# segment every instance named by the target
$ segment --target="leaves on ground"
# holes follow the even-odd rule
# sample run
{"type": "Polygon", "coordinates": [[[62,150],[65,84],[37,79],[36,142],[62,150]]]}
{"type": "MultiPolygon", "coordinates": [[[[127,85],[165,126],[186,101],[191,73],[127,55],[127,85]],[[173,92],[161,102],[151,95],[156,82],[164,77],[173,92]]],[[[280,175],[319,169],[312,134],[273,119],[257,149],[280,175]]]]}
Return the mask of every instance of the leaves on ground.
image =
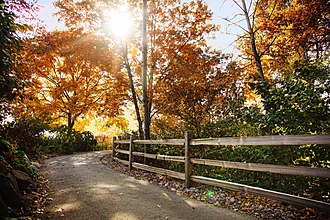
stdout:
{"type": "Polygon", "coordinates": [[[185,188],[184,181],[170,177],[141,170],[133,169],[130,173],[127,166],[113,160],[111,155],[106,155],[101,159],[102,163],[111,168],[122,173],[132,176],[137,179],[144,180],[158,185],[169,190],[177,193],[177,194],[186,196],[203,202],[213,204],[214,206],[226,208],[245,213],[261,219],[281,219],[286,220],[301,219],[305,220],[310,219],[315,219],[320,220],[329,219],[330,215],[310,208],[301,208],[286,204],[278,201],[263,197],[245,193],[230,191],[219,187],[215,187],[204,185],[196,185],[195,187],[185,188]]]}

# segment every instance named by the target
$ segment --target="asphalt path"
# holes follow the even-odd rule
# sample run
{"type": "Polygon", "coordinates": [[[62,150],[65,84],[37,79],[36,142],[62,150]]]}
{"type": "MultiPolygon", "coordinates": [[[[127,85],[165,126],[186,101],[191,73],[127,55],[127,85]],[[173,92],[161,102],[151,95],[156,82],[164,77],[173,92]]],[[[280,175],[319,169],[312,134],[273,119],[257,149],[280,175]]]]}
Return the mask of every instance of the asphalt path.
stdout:
{"type": "Polygon", "coordinates": [[[47,219],[94,220],[130,220],[161,219],[214,220],[251,220],[256,218],[230,210],[203,203],[199,201],[178,195],[159,186],[143,180],[137,180],[132,177],[125,175],[105,166],[101,163],[100,158],[105,155],[110,153],[110,151],[101,151],[99,152],[90,152],[52,158],[45,161],[46,167],[46,176],[50,181],[50,190],[49,203],[46,214],[43,218],[47,219]]]}

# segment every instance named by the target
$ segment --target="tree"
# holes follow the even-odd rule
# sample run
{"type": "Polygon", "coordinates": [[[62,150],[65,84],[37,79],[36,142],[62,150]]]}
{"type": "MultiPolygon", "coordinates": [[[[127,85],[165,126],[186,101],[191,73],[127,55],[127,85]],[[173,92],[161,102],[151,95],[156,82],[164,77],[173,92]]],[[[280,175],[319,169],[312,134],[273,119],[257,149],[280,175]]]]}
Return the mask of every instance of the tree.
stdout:
{"type": "Polygon", "coordinates": [[[256,69],[260,76],[260,69],[261,67],[267,80],[271,80],[275,75],[279,76],[289,74],[295,61],[308,60],[312,61],[323,59],[329,56],[329,32],[328,19],[330,15],[330,3],[325,0],[306,1],[300,0],[296,1],[290,0],[271,1],[265,0],[250,1],[255,6],[245,7],[245,0],[242,0],[242,5],[234,1],[243,11],[248,25],[246,32],[249,37],[241,36],[239,42],[239,46],[245,59],[249,61],[244,63],[247,67],[246,69],[252,76],[256,69]]]}
{"type": "MultiPolygon", "coordinates": [[[[176,104],[179,102],[183,103],[187,98],[182,94],[200,94],[198,90],[197,81],[204,86],[208,83],[202,81],[209,76],[211,78],[219,72],[216,66],[221,64],[222,59],[222,55],[219,51],[215,51],[208,47],[206,43],[206,37],[218,30],[218,26],[211,24],[212,14],[209,10],[206,4],[201,1],[193,1],[181,4],[175,1],[165,3],[153,1],[150,6],[149,19],[149,39],[150,43],[149,64],[149,96],[151,99],[149,106],[151,110],[151,116],[159,113],[172,117],[175,115],[182,119],[182,115],[175,114],[174,112],[178,113],[178,107],[176,104]],[[189,85],[195,85],[190,88],[189,85]],[[179,91],[183,92],[178,95],[179,91]]],[[[197,112],[185,109],[184,113],[189,113],[190,116],[185,115],[185,120],[187,117],[194,118],[193,113],[197,117],[197,112]]],[[[210,93],[204,93],[195,98],[197,99],[204,95],[206,96],[210,93]]],[[[193,99],[192,95],[188,96],[193,99]]],[[[211,85],[210,90],[213,90],[211,85]]]]}
{"type": "Polygon", "coordinates": [[[265,62],[270,63],[269,71],[278,71],[285,75],[287,71],[290,72],[295,61],[307,60],[312,61],[322,60],[329,56],[329,36],[330,28],[328,24],[330,13],[330,2],[325,0],[305,1],[301,0],[295,1],[278,1],[275,3],[271,1],[261,1],[258,6],[258,10],[256,14],[256,22],[259,33],[259,47],[265,49],[265,62]],[[269,47],[268,51],[265,47],[269,47]]]}
{"type": "MultiPolygon", "coordinates": [[[[136,117],[138,122],[138,130],[140,139],[144,139],[143,124],[142,118],[140,113],[139,102],[135,84],[134,82],[134,78],[133,74],[132,65],[128,56],[128,48],[126,43],[125,46],[123,53],[122,51],[122,56],[124,59],[124,64],[129,80],[130,89],[131,93],[131,99],[133,103],[135,110],[136,117]]],[[[134,56],[135,58],[137,57],[135,56],[134,56]]]]}
{"type": "Polygon", "coordinates": [[[24,0],[14,1],[8,1],[0,0],[0,69],[0,108],[1,114],[0,121],[2,121],[4,115],[2,115],[8,106],[7,107],[7,102],[12,100],[18,95],[23,86],[23,84],[20,78],[20,73],[16,72],[11,69],[13,63],[16,59],[16,57],[19,52],[21,43],[22,43],[23,39],[19,34],[20,31],[22,33],[32,29],[30,25],[24,24],[33,17],[33,14],[35,9],[33,4],[29,4],[24,0]],[[18,20],[18,12],[23,14],[26,16],[21,16],[18,20]]]}
{"type": "Polygon", "coordinates": [[[28,86],[25,90],[25,94],[26,98],[16,106],[16,113],[22,113],[27,110],[38,116],[50,116],[54,119],[65,118],[68,128],[68,135],[70,135],[77,119],[91,112],[105,116],[113,117],[117,115],[121,112],[120,107],[123,105],[127,90],[126,87],[127,82],[119,68],[117,56],[109,51],[108,42],[102,37],[79,32],[63,31],[54,31],[43,36],[39,36],[29,42],[25,46],[25,52],[21,58],[22,62],[18,67],[20,71],[25,73],[28,86]]]}
{"type": "Polygon", "coordinates": [[[144,113],[144,139],[149,140],[150,138],[150,119],[151,121],[150,115],[150,111],[151,111],[150,107],[149,102],[151,102],[150,98],[148,97],[148,93],[147,89],[148,85],[147,79],[148,63],[147,56],[148,58],[147,43],[147,19],[148,13],[147,15],[148,9],[148,5],[147,0],[143,0],[142,13],[142,94],[143,100],[142,98],[144,113]]]}
{"type": "MultiPolygon", "coordinates": [[[[330,5],[328,1],[319,0],[313,1],[256,1],[254,8],[253,19],[255,26],[256,45],[262,56],[262,64],[263,68],[267,74],[269,82],[265,84],[255,83],[251,84],[257,91],[261,98],[266,115],[266,121],[265,126],[268,134],[290,134],[323,132],[328,129],[328,112],[329,106],[328,102],[329,62],[329,33],[330,31],[328,23],[330,12],[330,5]]],[[[250,47],[250,41],[245,39],[241,41],[240,47],[243,53],[247,58],[251,58],[250,47]]],[[[245,71],[252,75],[255,68],[246,67],[245,71]]]]}
{"type": "Polygon", "coordinates": [[[235,21],[237,15],[232,19],[225,18],[225,20],[234,25],[244,30],[244,36],[238,36],[237,42],[240,44],[243,38],[246,49],[243,53],[244,58],[249,60],[252,64],[258,74],[259,81],[265,81],[265,74],[263,69],[262,60],[263,53],[258,46],[256,37],[257,33],[257,29],[255,25],[255,14],[257,9],[258,1],[250,0],[249,3],[249,7],[247,7],[247,0],[241,0],[240,4],[238,0],[233,0],[234,4],[242,11],[243,20],[235,21]],[[240,23],[245,20],[246,24],[246,29],[240,23]],[[252,6],[255,1],[255,7],[253,8],[252,6]]]}
{"type": "MultiPolygon", "coordinates": [[[[185,56],[189,56],[188,50],[194,44],[198,51],[209,51],[206,42],[206,36],[210,35],[214,32],[218,30],[218,26],[210,24],[212,18],[212,14],[209,10],[206,4],[199,0],[193,1],[189,3],[181,3],[175,0],[165,2],[161,1],[149,1],[148,12],[148,44],[149,52],[148,56],[147,93],[147,98],[144,103],[144,108],[147,112],[143,119],[145,124],[144,131],[150,125],[150,121],[153,115],[158,111],[153,104],[157,98],[161,98],[159,94],[154,94],[157,81],[167,74],[180,56],[181,51],[185,50],[185,56]]],[[[111,1],[106,4],[102,1],[92,2],[80,1],[76,2],[72,1],[63,1],[59,0],[56,5],[60,8],[59,15],[71,29],[78,29],[84,27],[88,27],[83,31],[90,31],[101,30],[102,18],[102,12],[106,7],[115,8],[120,1],[111,1]]],[[[125,57],[125,65],[131,84],[131,97],[134,103],[137,117],[142,119],[139,115],[140,110],[139,103],[141,91],[141,78],[140,74],[142,70],[140,57],[137,57],[141,48],[141,42],[134,39],[129,42],[129,51],[139,51],[130,54],[130,59],[125,57]]],[[[124,1],[131,10],[136,14],[141,14],[141,4],[137,1],[124,1]]],[[[139,120],[139,129],[141,138],[142,124],[139,120]]],[[[186,68],[191,64],[185,61],[186,68]]],[[[191,56],[197,55],[199,53],[193,53],[191,56]]],[[[148,128],[146,133],[148,138],[148,128]]],[[[185,68],[181,67],[182,71],[185,68]]],[[[160,90],[158,92],[165,92],[160,90]]]]}
{"type": "Polygon", "coordinates": [[[155,100],[156,109],[162,114],[176,117],[185,122],[190,130],[195,132],[199,135],[203,126],[211,121],[215,118],[215,109],[220,107],[222,100],[226,95],[226,91],[238,78],[239,74],[232,75],[230,71],[221,68],[221,64],[226,58],[219,52],[214,51],[213,54],[211,51],[203,52],[200,48],[196,48],[193,44],[185,47],[175,59],[175,61],[167,73],[162,75],[155,86],[155,91],[158,97],[155,100]]]}
{"type": "Polygon", "coordinates": [[[264,73],[261,61],[262,53],[260,50],[258,50],[256,43],[256,38],[255,34],[256,31],[254,23],[254,11],[252,14],[253,18],[251,19],[248,8],[247,8],[245,0],[240,1],[242,2],[241,6],[237,1],[234,0],[235,4],[239,6],[243,12],[247,25],[247,32],[249,36],[249,41],[250,49],[251,49],[254,60],[255,66],[256,64],[257,71],[261,81],[264,81],[265,79],[264,73]]]}

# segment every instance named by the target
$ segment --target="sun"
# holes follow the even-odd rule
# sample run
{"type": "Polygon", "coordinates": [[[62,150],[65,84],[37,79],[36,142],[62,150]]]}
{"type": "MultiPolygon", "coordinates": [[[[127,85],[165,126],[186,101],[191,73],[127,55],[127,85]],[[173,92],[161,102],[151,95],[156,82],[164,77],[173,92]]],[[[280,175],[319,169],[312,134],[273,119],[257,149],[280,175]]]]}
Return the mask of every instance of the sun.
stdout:
{"type": "Polygon", "coordinates": [[[120,10],[108,10],[103,13],[106,20],[106,29],[107,33],[114,37],[118,39],[123,39],[128,38],[132,31],[134,23],[132,17],[129,13],[122,9],[118,9],[120,10]]]}

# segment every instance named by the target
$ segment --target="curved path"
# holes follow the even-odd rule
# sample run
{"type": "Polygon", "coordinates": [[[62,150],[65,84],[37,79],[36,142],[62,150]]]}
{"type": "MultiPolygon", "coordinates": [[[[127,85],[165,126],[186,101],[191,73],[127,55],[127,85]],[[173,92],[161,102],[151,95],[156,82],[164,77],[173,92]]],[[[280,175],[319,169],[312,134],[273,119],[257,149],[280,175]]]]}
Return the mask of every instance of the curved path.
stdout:
{"type": "Polygon", "coordinates": [[[111,153],[108,151],[102,151],[98,152],[90,152],[52,158],[45,161],[47,174],[45,175],[50,181],[50,203],[47,208],[49,212],[44,218],[59,219],[114,220],[125,219],[129,220],[146,219],[169,219],[210,220],[214,219],[221,220],[249,220],[254,218],[234,211],[217,207],[207,204],[179,195],[143,180],[138,180],[113,170],[105,166],[99,161],[103,155],[111,153]]]}

